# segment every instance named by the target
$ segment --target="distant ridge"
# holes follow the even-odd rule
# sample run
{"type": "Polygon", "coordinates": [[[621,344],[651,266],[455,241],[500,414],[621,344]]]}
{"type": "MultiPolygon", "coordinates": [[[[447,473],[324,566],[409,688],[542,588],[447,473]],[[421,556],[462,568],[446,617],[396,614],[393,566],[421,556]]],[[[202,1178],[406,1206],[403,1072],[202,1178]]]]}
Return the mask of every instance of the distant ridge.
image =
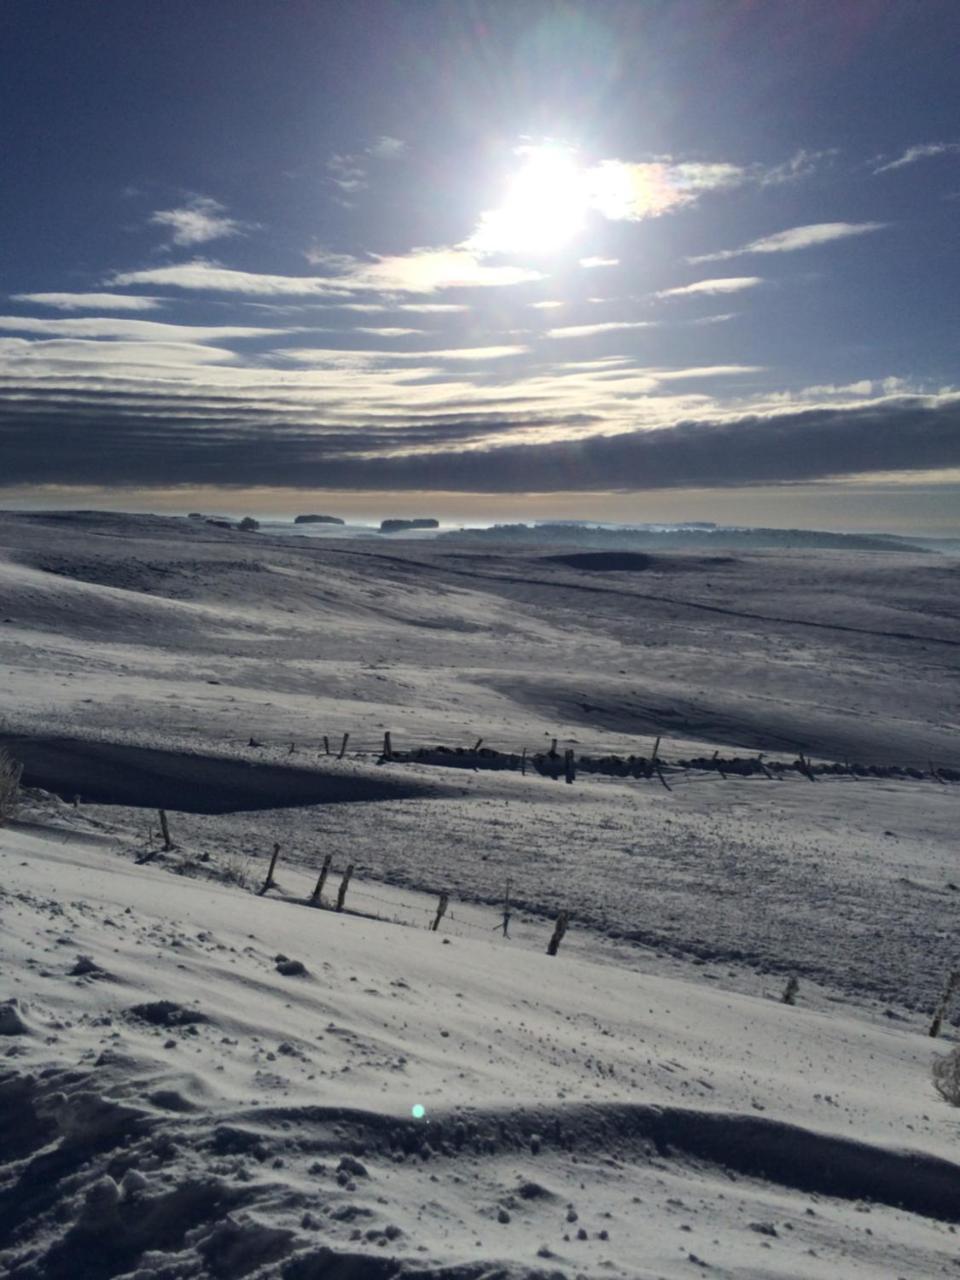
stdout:
{"type": "Polygon", "coordinates": [[[439,528],[439,521],[434,518],[418,518],[408,519],[393,518],[381,520],[380,533],[388,533],[401,532],[410,530],[435,529],[439,528]]]}
{"type": "Polygon", "coordinates": [[[465,528],[438,535],[442,539],[560,544],[599,549],[629,549],[647,548],[659,550],[747,549],[824,549],[896,552],[923,554],[929,549],[914,541],[892,535],[849,534],[812,530],[712,526],[700,524],[637,527],[633,526],[588,525],[580,522],[558,522],[531,525],[523,524],[496,525],[488,528],[465,528]]]}

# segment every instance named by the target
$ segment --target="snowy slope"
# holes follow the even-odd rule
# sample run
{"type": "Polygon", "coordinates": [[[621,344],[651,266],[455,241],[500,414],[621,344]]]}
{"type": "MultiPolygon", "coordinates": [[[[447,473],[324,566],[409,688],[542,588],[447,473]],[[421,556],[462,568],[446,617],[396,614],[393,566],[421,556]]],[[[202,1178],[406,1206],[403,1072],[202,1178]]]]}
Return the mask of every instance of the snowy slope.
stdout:
{"type": "Polygon", "coordinates": [[[0,973],[10,998],[0,1080],[6,1157],[0,1190],[3,1267],[10,1277],[387,1276],[927,1276],[953,1264],[960,1197],[956,1118],[929,1083],[932,1042],[918,1029],[719,991],[704,983],[651,976],[561,953],[555,959],[516,943],[466,939],[318,910],[133,863],[127,842],[93,831],[81,816],[45,826],[41,822],[0,832],[0,973]],[[305,974],[284,976],[278,955],[302,962],[305,974]]]}

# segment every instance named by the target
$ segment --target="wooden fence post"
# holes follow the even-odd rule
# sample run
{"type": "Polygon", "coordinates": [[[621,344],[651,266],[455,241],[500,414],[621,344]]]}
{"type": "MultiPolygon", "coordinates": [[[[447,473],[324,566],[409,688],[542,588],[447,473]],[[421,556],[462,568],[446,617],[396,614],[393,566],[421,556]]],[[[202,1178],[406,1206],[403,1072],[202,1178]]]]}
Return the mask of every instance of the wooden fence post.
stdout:
{"type": "Polygon", "coordinates": [[[572,749],[566,749],[564,758],[565,780],[568,784],[573,784],[576,774],[574,757],[574,753],[572,749]]]}
{"type": "Polygon", "coordinates": [[[273,852],[266,878],[258,896],[264,895],[270,888],[274,887],[275,882],[273,876],[274,871],[277,863],[281,847],[279,843],[274,843],[273,852]]]}
{"type": "Polygon", "coordinates": [[[727,776],[724,772],[722,766],[719,761],[719,748],[714,753],[712,759],[715,764],[718,771],[725,781],[727,776]]]}
{"type": "Polygon", "coordinates": [[[343,876],[338,892],[336,907],[337,912],[342,911],[344,904],[348,888],[354,869],[354,864],[349,864],[343,876]]]}
{"type": "Polygon", "coordinates": [[[952,971],[949,976],[945,990],[937,1007],[929,1031],[930,1037],[934,1038],[938,1036],[951,999],[960,985],[960,971],[952,971]]]}
{"type": "Polygon", "coordinates": [[[651,761],[655,761],[657,758],[661,740],[660,735],[656,739],[651,757],[651,761]]]}
{"type": "Polygon", "coordinates": [[[521,774],[525,777],[526,769],[526,756],[527,750],[525,746],[522,749],[520,764],[521,774]]]}
{"type": "Polygon", "coordinates": [[[328,853],[325,856],[317,882],[310,900],[311,904],[316,905],[320,903],[323,890],[329,871],[332,859],[332,854],[328,853]]]}
{"type": "Polygon", "coordinates": [[[510,892],[511,882],[507,879],[505,888],[504,897],[502,921],[502,934],[504,938],[509,938],[509,927],[511,916],[510,892]]]}
{"type": "Polygon", "coordinates": [[[388,730],[384,735],[383,757],[388,760],[392,759],[392,751],[391,734],[388,730]]]}
{"type": "Polygon", "coordinates": [[[472,752],[475,753],[479,750],[483,742],[483,738],[481,737],[477,739],[477,740],[472,749],[472,752]]]}
{"type": "Polygon", "coordinates": [[[347,746],[349,739],[349,732],[345,732],[343,737],[339,753],[337,758],[342,760],[346,751],[347,746]]]}
{"type": "Polygon", "coordinates": [[[763,753],[759,753],[757,758],[758,764],[764,774],[768,779],[773,780],[774,776],[763,762],[763,753]]]}
{"type": "Polygon", "coordinates": [[[566,932],[569,918],[567,911],[561,911],[558,916],[555,925],[554,932],[548,945],[547,952],[548,956],[556,956],[561,942],[566,932]]]}
{"type": "Polygon", "coordinates": [[[327,735],[323,735],[323,741],[324,751],[326,755],[329,755],[330,753],[329,739],[327,735]]]}
{"type": "Polygon", "coordinates": [[[174,846],[171,839],[166,812],[162,808],[159,812],[159,818],[162,836],[164,841],[163,848],[165,852],[173,851],[174,846]]]}
{"type": "Polygon", "coordinates": [[[441,920],[447,909],[449,899],[447,893],[442,893],[439,897],[438,905],[435,917],[430,927],[431,931],[437,931],[441,920]]]}

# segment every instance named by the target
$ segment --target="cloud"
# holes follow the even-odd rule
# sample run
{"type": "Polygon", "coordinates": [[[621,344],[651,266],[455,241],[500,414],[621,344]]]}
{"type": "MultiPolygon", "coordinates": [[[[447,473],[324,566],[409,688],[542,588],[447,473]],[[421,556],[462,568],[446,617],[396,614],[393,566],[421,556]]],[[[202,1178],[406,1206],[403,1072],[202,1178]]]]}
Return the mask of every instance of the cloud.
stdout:
{"type": "Polygon", "coordinates": [[[610,267],[614,267],[619,265],[619,259],[594,256],[579,259],[579,265],[583,268],[589,269],[593,268],[610,267]]]}
{"type": "Polygon", "coordinates": [[[166,341],[197,342],[264,337],[297,330],[236,326],[191,326],[122,318],[76,317],[54,319],[12,316],[0,316],[0,330],[37,334],[54,337],[76,337],[94,339],[122,339],[130,341],[166,341]]]}
{"type": "Polygon", "coordinates": [[[736,318],[741,313],[733,312],[728,312],[685,320],[680,323],[692,326],[702,326],[725,323],[736,318]]]}
{"type": "Polygon", "coordinates": [[[337,361],[342,358],[351,363],[364,363],[377,362],[383,359],[389,361],[419,361],[428,364],[432,362],[498,360],[526,354],[529,348],[523,345],[492,345],[473,348],[450,348],[435,350],[411,351],[358,351],[339,348],[283,348],[277,353],[285,358],[307,363],[330,360],[337,361]]]}
{"type": "Polygon", "coordinates": [[[62,366],[72,370],[81,363],[102,374],[116,368],[131,376],[140,377],[145,369],[164,366],[172,370],[190,371],[193,366],[234,362],[237,354],[226,348],[218,348],[194,342],[127,340],[103,341],[99,339],[79,339],[57,338],[42,340],[32,340],[21,338],[0,338],[0,367],[28,365],[40,377],[56,373],[62,366]]]}
{"type": "Polygon", "coordinates": [[[430,293],[440,289],[459,287],[491,287],[508,286],[543,279],[543,274],[534,270],[508,265],[487,265],[480,254],[460,247],[433,249],[415,249],[405,254],[374,258],[372,262],[354,261],[344,273],[337,277],[337,282],[347,288],[391,292],[430,293]]]}
{"type": "Polygon", "coordinates": [[[366,153],[374,158],[387,160],[396,158],[404,153],[407,149],[407,144],[402,140],[389,135],[380,135],[366,149],[366,153]]]}
{"type": "Polygon", "coordinates": [[[330,181],[346,194],[352,194],[367,187],[367,171],[354,155],[334,153],[327,162],[327,168],[331,176],[330,181]]]}
{"type": "Polygon", "coordinates": [[[881,165],[873,170],[874,175],[894,170],[910,165],[920,160],[947,154],[960,154],[960,142],[938,142],[934,143],[919,144],[909,147],[897,158],[881,165]]]}
{"type": "Polygon", "coordinates": [[[795,227],[758,239],[738,248],[718,251],[686,258],[692,264],[714,261],[721,261],[749,254],[765,254],[795,251],[834,241],[870,233],[885,228],[888,224],[877,222],[851,223],[842,222],[829,222],[795,227]]]}
{"type": "Polygon", "coordinates": [[[242,234],[247,230],[247,225],[227,216],[224,206],[215,200],[195,195],[182,206],[172,209],[154,211],[150,218],[152,224],[172,229],[172,243],[181,246],[190,246],[242,234]]]}
{"type": "Polygon", "coordinates": [[[81,293],[60,292],[59,293],[28,293],[11,295],[13,301],[29,303],[66,311],[89,310],[148,311],[159,309],[163,301],[150,297],[99,292],[81,293]]]}
{"type": "Polygon", "coordinates": [[[241,390],[244,371],[215,367],[197,374],[239,379],[231,405],[225,384],[180,398],[171,396],[163,380],[152,394],[144,383],[140,396],[98,385],[87,388],[43,382],[28,403],[9,370],[0,385],[0,442],[5,462],[5,484],[183,485],[208,483],[318,489],[436,490],[498,493],[716,488],[793,483],[874,473],[935,471],[960,466],[960,396],[956,394],[887,396],[864,402],[794,406],[786,410],[722,411],[708,403],[650,425],[647,400],[636,402],[632,427],[612,433],[588,413],[560,412],[549,407],[512,409],[505,403],[458,413],[454,403],[438,401],[431,412],[401,411],[377,425],[358,430],[356,419],[338,419],[326,403],[309,405],[306,382],[296,391],[302,403],[285,407],[278,399],[291,384],[273,381],[253,395],[241,390]]]}
{"type": "Polygon", "coordinates": [[[245,294],[329,297],[357,292],[406,293],[429,293],[449,288],[504,287],[544,279],[539,271],[508,265],[487,266],[476,252],[460,248],[420,248],[398,255],[360,259],[313,250],[313,261],[331,268],[330,275],[308,277],[286,276],[238,271],[201,259],[188,263],[113,274],[108,283],[115,285],[166,285],[182,289],[245,294]]]}
{"type": "Polygon", "coordinates": [[[406,143],[400,139],[389,135],[381,135],[359,153],[334,153],[328,160],[326,166],[332,183],[346,195],[351,195],[367,188],[369,184],[368,159],[383,161],[395,160],[406,151],[406,143]]]}
{"type": "Polygon", "coordinates": [[[380,302],[376,303],[341,302],[332,304],[339,309],[365,313],[383,313],[404,312],[428,314],[448,314],[468,312],[471,308],[466,304],[440,303],[420,303],[380,302]]]}
{"type": "Polygon", "coordinates": [[[763,366],[733,364],[729,365],[699,366],[674,369],[655,369],[648,371],[656,375],[658,381],[666,381],[735,376],[764,372],[763,366]]]}
{"type": "Polygon", "coordinates": [[[471,310],[468,304],[418,303],[403,303],[396,306],[397,310],[430,314],[463,313],[471,310]]]}
{"type": "MultiPolygon", "coordinates": [[[[587,226],[591,213],[613,221],[640,221],[694,206],[707,194],[731,190],[749,185],[762,186],[798,181],[813,173],[833,151],[799,151],[781,165],[737,164],[725,161],[681,160],[669,155],[642,160],[611,158],[587,160],[573,147],[544,142],[528,143],[514,149],[521,161],[504,188],[498,206],[482,211],[473,232],[458,246],[484,253],[547,252],[566,244],[587,226]]],[[[590,257],[579,260],[582,267],[617,266],[617,259],[590,257]]]]}
{"type": "Polygon", "coordinates": [[[296,277],[247,272],[224,267],[204,259],[196,259],[191,262],[156,268],[114,273],[106,283],[121,286],[153,284],[187,290],[233,293],[250,295],[328,296],[339,291],[331,287],[330,279],[314,277],[296,277]]]}
{"type": "Polygon", "coordinates": [[[687,285],[658,291],[654,296],[664,298],[688,296],[725,294],[755,287],[763,283],[762,278],[754,276],[746,277],[727,277],[701,280],[687,285]]]}
{"type": "Polygon", "coordinates": [[[372,326],[356,326],[350,332],[367,334],[385,337],[396,337],[418,335],[424,334],[425,330],[406,327],[372,326]]]}
{"type": "Polygon", "coordinates": [[[756,175],[761,186],[777,185],[799,181],[811,176],[825,164],[833,160],[838,154],[838,150],[834,148],[812,151],[801,148],[785,162],[769,167],[757,166],[756,175]]]}
{"type": "Polygon", "coordinates": [[[567,339],[581,337],[587,337],[610,332],[657,327],[657,321],[620,321],[591,324],[564,326],[547,330],[545,336],[554,339],[567,339]]]}
{"type": "Polygon", "coordinates": [[[732,188],[741,185],[749,179],[748,171],[739,165],[722,162],[678,162],[669,158],[648,162],[629,162],[616,159],[604,160],[589,170],[586,175],[590,206],[608,219],[638,221],[695,204],[704,193],[732,188]]]}

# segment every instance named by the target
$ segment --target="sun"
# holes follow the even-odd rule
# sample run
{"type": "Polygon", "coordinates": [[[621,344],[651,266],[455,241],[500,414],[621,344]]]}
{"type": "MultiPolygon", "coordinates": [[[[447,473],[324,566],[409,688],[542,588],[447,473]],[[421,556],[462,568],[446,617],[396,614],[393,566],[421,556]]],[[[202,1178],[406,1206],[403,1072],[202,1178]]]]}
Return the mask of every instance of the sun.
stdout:
{"type": "Polygon", "coordinates": [[[542,145],[519,148],[522,164],[509,180],[500,207],[483,213],[476,231],[466,243],[467,247],[485,253],[552,253],[569,242],[584,228],[589,202],[588,180],[585,172],[569,148],[542,145]]]}

